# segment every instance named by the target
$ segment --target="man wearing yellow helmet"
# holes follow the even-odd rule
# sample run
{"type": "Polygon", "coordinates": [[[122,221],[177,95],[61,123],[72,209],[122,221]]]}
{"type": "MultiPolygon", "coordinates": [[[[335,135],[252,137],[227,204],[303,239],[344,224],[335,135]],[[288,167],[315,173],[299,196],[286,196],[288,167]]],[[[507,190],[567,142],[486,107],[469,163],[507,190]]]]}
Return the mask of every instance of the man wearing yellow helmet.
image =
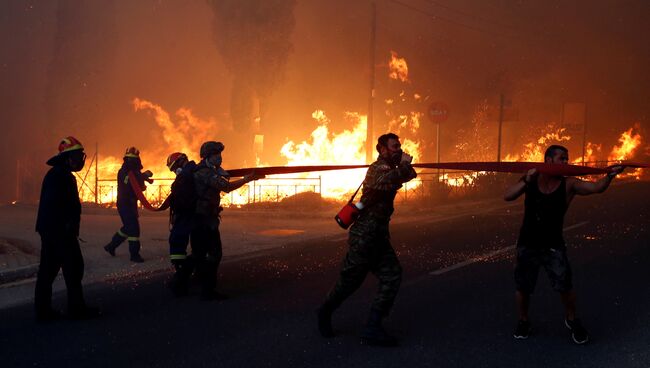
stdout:
{"type": "Polygon", "coordinates": [[[145,187],[145,181],[151,183],[153,182],[151,171],[140,172],[143,168],[139,155],[139,150],[134,147],[129,147],[126,151],[124,157],[124,162],[117,176],[118,191],[117,196],[117,208],[123,225],[114,235],[110,243],[103,247],[111,256],[115,256],[115,250],[119,246],[127,239],[129,244],[130,259],[132,262],[141,263],[145,261],[140,254],[140,228],[138,219],[137,198],[136,194],[129,180],[129,172],[133,173],[137,181],[137,186],[144,191],[145,187]]]}

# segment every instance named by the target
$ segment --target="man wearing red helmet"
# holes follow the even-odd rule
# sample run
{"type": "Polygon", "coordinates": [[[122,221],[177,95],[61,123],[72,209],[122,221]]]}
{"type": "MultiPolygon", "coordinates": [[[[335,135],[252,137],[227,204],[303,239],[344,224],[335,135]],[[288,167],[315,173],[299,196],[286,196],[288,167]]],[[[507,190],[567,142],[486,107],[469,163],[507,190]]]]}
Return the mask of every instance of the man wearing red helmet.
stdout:
{"type": "Polygon", "coordinates": [[[132,262],[141,263],[145,261],[140,254],[140,228],[138,218],[137,197],[129,180],[129,172],[133,173],[137,181],[138,187],[144,191],[145,187],[145,181],[151,183],[153,182],[151,171],[140,172],[143,168],[139,155],[139,150],[134,147],[129,147],[126,151],[124,157],[124,162],[117,175],[118,192],[117,197],[117,208],[123,225],[114,235],[110,243],[103,247],[111,256],[115,256],[115,250],[119,246],[127,239],[129,244],[130,259],[132,262]]]}
{"type": "Polygon", "coordinates": [[[44,322],[58,319],[61,315],[51,307],[52,293],[52,284],[58,273],[62,269],[67,291],[69,317],[75,319],[84,319],[99,316],[99,311],[86,305],[84,300],[81,283],[84,270],[84,263],[78,239],[80,223],[81,207],[76,180],[72,172],[80,171],[84,166],[86,157],[81,143],[73,137],[65,137],[59,144],[59,154],[51,158],[46,163],[52,167],[45,176],[42,186],[36,225],[36,231],[40,234],[42,242],[40,261],[35,290],[35,309],[37,321],[44,322]]]}
{"type": "Polygon", "coordinates": [[[194,214],[196,207],[196,193],[193,174],[197,166],[194,161],[190,161],[184,153],[174,152],[167,158],[167,168],[176,174],[176,178],[172,184],[170,198],[170,221],[171,227],[169,240],[171,261],[176,271],[170,285],[173,293],[177,296],[182,296],[188,294],[189,280],[194,268],[193,255],[187,255],[187,249],[193,227],[194,214]]]}

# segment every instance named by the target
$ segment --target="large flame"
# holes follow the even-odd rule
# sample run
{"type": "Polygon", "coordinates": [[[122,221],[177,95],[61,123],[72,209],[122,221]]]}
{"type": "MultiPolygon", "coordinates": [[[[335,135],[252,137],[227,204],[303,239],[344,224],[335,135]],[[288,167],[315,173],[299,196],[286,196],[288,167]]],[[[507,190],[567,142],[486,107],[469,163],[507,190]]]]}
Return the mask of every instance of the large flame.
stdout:
{"type": "MultiPolygon", "coordinates": [[[[638,133],[639,125],[637,122],[633,127],[622,133],[618,140],[619,144],[614,146],[608,157],[608,161],[622,161],[632,159],[636,153],[642,142],[642,136],[638,133]]],[[[640,180],[644,170],[639,168],[621,175],[621,177],[632,177],[637,180],[640,180]]]]}
{"type": "MultiPolygon", "coordinates": [[[[319,125],[311,134],[309,141],[304,141],[300,143],[289,141],[282,147],[281,153],[286,159],[289,166],[307,165],[350,164],[365,164],[365,149],[367,116],[354,112],[346,112],[344,118],[353,126],[352,130],[345,130],[340,133],[331,133],[329,127],[330,121],[322,110],[313,111],[312,116],[319,125]]],[[[365,177],[365,169],[357,170],[331,171],[321,173],[323,186],[321,190],[321,195],[326,198],[343,200],[358,187],[365,177]]],[[[419,144],[406,138],[402,140],[402,149],[414,157],[414,161],[418,160],[421,154],[419,144]]],[[[306,177],[314,174],[303,174],[306,177]]]]}
{"type": "Polygon", "coordinates": [[[391,50],[391,59],[389,62],[389,78],[402,81],[403,82],[409,82],[408,75],[408,66],[406,60],[403,58],[399,58],[397,53],[391,50]]]}
{"type": "Polygon", "coordinates": [[[544,152],[549,145],[555,143],[559,143],[571,140],[571,136],[565,134],[566,128],[556,128],[555,124],[551,123],[546,126],[541,136],[534,141],[523,144],[523,151],[514,154],[510,153],[505,156],[504,161],[516,161],[539,162],[544,162],[544,152]]]}
{"type": "MultiPolygon", "coordinates": [[[[174,176],[166,166],[166,156],[173,152],[184,152],[192,159],[198,159],[198,151],[202,142],[215,136],[218,131],[217,123],[213,120],[204,120],[196,117],[189,108],[179,108],[175,114],[175,119],[158,104],[139,98],[134,98],[132,102],[135,111],[147,111],[151,113],[157,125],[161,128],[160,137],[152,137],[153,144],[149,143],[144,147],[136,145],[141,151],[140,155],[144,168],[153,172],[155,180],[154,185],[149,185],[144,195],[153,203],[160,203],[169,193],[171,184],[174,176]]],[[[97,179],[97,199],[98,203],[114,203],[116,199],[116,175],[123,161],[121,157],[100,155],[96,179],[94,168],[89,166],[80,176],[79,185],[80,196],[83,201],[95,202],[94,183],[97,179]]]]}
{"type": "Polygon", "coordinates": [[[629,159],[633,157],[637,149],[641,145],[642,139],[641,135],[634,130],[638,130],[639,126],[638,124],[621,134],[620,138],[618,140],[619,144],[614,146],[611,152],[608,157],[608,161],[620,161],[629,159]]]}

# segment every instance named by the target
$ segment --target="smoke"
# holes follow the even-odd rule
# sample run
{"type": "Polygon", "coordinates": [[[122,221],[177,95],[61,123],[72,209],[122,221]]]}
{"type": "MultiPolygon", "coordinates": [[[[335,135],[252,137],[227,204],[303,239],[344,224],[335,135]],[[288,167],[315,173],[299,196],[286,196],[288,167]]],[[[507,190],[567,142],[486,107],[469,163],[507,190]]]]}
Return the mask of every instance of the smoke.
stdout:
{"type": "Polygon", "coordinates": [[[62,135],[89,131],[88,126],[107,122],[99,120],[106,116],[107,108],[106,101],[113,99],[111,91],[106,82],[106,77],[114,62],[115,51],[117,44],[117,29],[115,19],[116,7],[114,1],[88,2],[81,0],[59,0],[56,12],[56,30],[52,57],[47,72],[47,83],[45,93],[45,107],[50,124],[54,125],[55,129],[49,129],[51,136],[48,140],[57,140],[62,135]]]}
{"type": "Polygon", "coordinates": [[[264,115],[259,106],[264,106],[264,100],[268,98],[283,79],[287,60],[294,47],[290,39],[295,25],[294,13],[295,1],[291,0],[207,0],[214,14],[214,40],[225,64],[232,74],[233,78],[230,111],[236,130],[252,132],[257,129],[253,124],[257,114],[264,115]],[[259,111],[255,111],[257,101],[259,111]]]}

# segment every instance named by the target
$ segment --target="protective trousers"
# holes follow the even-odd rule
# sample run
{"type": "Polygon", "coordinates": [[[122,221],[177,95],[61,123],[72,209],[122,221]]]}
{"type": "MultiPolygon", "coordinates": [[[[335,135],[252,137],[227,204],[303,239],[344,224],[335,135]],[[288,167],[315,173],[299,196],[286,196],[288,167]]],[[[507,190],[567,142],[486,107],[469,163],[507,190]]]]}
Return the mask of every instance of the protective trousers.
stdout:
{"type": "Polygon", "coordinates": [[[208,294],[214,292],[216,287],[218,269],[222,256],[222,245],[218,226],[200,225],[191,232],[191,242],[192,254],[202,285],[203,293],[208,294]]]}
{"type": "Polygon", "coordinates": [[[343,301],[360,287],[370,271],[379,279],[378,293],[372,304],[372,309],[384,316],[388,315],[394,303],[401,281],[402,269],[395,253],[390,243],[388,236],[374,238],[357,236],[351,234],[348,241],[349,249],[344,259],[340,276],[334,287],[329,293],[324,304],[326,308],[333,310],[339,307],[343,301]]]}
{"type": "Polygon", "coordinates": [[[193,222],[191,216],[174,216],[173,224],[170,233],[169,241],[170,249],[170,259],[175,268],[175,272],[172,284],[172,288],[177,295],[182,295],[187,294],[189,286],[189,280],[194,268],[194,259],[193,255],[187,256],[187,247],[190,241],[193,226],[193,222]]]}
{"type": "Polygon", "coordinates": [[[122,244],[126,240],[128,240],[129,246],[129,251],[132,256],[138,255],[141,247],[140,242],[140,229],[138,217],[137,206],[136,208],[118,209],[119,214],[123,225],[114,235],[111,241],[108,245],[110,249],[114,250],[122,244]]]}
{"type": "Polygon", "coordinates": [[[51,310],[52,298],[52,284],[58,274],[59,270],[62,270],[67,290],[68,310],[71,313],[85,309],[85,304],[82,289],[82,281],[84,270],[84,263],[83,258],[78,240],[75,235],[61,235],[41,234],[42,245],[40,258],[40,262],[35,289],[35,308],[37,314],[45,315],[51,310]]]}

